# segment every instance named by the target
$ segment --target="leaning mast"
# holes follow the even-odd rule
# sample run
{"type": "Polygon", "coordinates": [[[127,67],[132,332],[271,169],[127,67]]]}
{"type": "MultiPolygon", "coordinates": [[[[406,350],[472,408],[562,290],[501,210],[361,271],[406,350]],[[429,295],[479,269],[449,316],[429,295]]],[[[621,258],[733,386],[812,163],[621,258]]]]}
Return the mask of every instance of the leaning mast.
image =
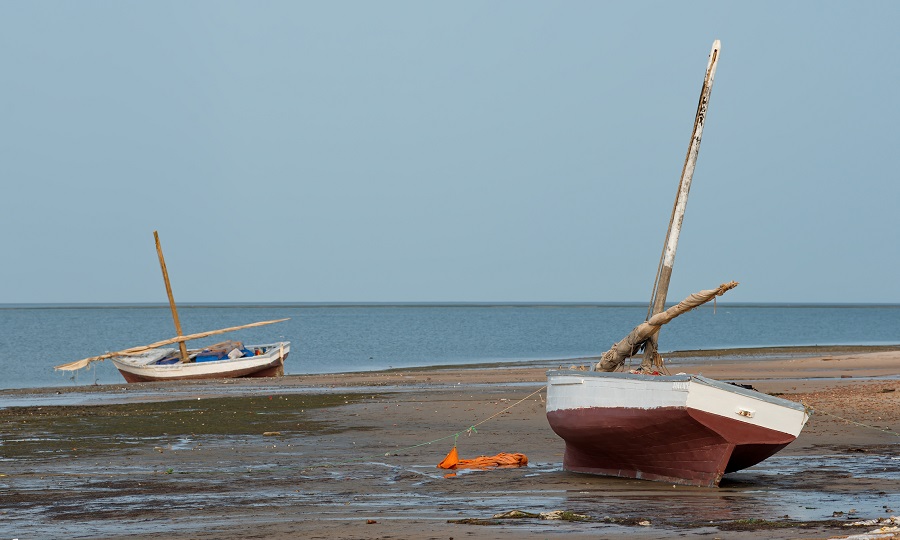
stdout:
{"type": "MultiPolygon", "coordinates": [[[[699,151],[704,126],[706,122],[708,106],[721,46],[720,41],[715,39],[712,47],[700,96],[689,146],[682,172],[676,199],[673,209],[651,297],[648,319],[664,310],[676,251],[688,197],[699,151]]],[[[641,370],[652,371],[654,364],[659,362],[657,350],[658,344],[658,330],[645,343],[641,370]]]]}
{"type": "MultiPolygon", "coordinates": [[[[165,262],[157,230],[153,232],[157,252],[164,281],[177,336],[182,338],[183,334],[179,319],[165,262]]],[[[184,341],[178,341],[180,355],[182,363],[186,364],[189,362],[189,358],[184,341]]]]}

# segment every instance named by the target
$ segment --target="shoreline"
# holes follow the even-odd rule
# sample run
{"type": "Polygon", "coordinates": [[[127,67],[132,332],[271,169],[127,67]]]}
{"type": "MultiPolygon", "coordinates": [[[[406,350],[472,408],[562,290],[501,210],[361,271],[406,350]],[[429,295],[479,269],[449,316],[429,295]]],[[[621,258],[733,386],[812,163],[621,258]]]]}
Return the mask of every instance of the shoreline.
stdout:
{"type": "Polygon", "coordinates": [[[547,424],[542,391],[546,369],[562,367],[559,361],[527,366],[414,368],[390,371],[288,376],[280,378],[138,384],[0,391],[0,398],[24,403],[37,397],[87,400],[64,406],[38,402],[0,409],[0,419],[7,436],[0,447],[0,529],[11,537],[82,536],[113,539],[140,538],[186,539],[207,536],[231,540],[256,535],[272,538],[460,538],[585,537],[673,538],[703,534],[733,538],[840,538],[877,528],[849,524],[900,514],[900,349],[763,360],[671,358],[669,371],[700,371],[713,378],[751,381],[758,390],[808,404],[815,412],[797,440],[775,456],[750,469],[727,475],[719,489],[706,489],[569,473],[560,469],[564,445],[547,424]],[[456,443],[463,458],[507,452],[524,452],[530,461],[526,468],[465,472],[449,478],[435,466],[456,443]],[[553,511],[585,516],[572,521],[527,517],[553,511]],[[516,509],[526,517],[495,518],[516,509]]]}
{"type": "MultiPolygon", "coordinates": [[[[193,385],[206,386],[218,384],[245,385],[250,388],[271,383],[282,386],[286,383],[301,386],[297,381],[336,377],[352,380],[356,377],[369,377],[379,374],[440,372],[466,370],[493,370],[552,369],[575,366],[587,367],[599,361],[599,356],[569,358],[495,361],[479,363],[443,364],[329,373],[299,374],[289,374],[279,378],[184,381],[175,381],[160,383],[127,383],[123,380],[115,383],[31,387],[0,389],[0,407],[9,406],[4,404],[15,396],[28,395],[84,393],[103,392],[122,387],[164,390],[168,388],[193,385]]],[[[686,369],[710,368],[704,373],[713,378],[723,370],[714,367],[753,361],[754,366],[778,367],[778,363],[806,358],[844,356],[849,356],[872,353],[885,353],[900,352],[900,345],[833,345],[760,347],[671,351],[663,353],[670,371],[686,369]]],[[[631,359],[633,365],[637,360],[631,359]]]]}

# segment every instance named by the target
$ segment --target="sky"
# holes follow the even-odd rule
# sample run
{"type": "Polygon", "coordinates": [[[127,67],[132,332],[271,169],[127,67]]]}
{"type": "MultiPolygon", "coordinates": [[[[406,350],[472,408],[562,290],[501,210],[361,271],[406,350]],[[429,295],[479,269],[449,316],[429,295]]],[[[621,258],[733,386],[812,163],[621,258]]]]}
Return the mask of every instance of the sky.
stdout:
{"type": "Polygon", "coordinates": [[[711,44],[719,38],[722,49],[669,293],[671,301],[734,279],[742,284],[721,300],[743,302],[900,303],[900,128],[900,2],[774,2],[448,2],[4,1],[0,1],[0,179],[2,183],[0,303],[118,303],[167,301],[151,233],[158,230],[177,302],[648,302],[687,148],[711,44]]]}

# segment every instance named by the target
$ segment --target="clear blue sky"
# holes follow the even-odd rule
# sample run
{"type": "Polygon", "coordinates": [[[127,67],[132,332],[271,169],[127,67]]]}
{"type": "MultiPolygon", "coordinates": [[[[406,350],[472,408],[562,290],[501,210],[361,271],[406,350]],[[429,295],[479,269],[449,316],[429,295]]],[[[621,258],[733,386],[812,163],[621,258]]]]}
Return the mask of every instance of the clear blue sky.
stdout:
{"type": "Polygon", "coordinates": [[[722,300],[756,302],[900,302],[900,62],[900,2],[165,2],[5,2],[0,3],[0,176],[2,182],[0,302],[164,302],[165,296],[151,233],[159,230],[177,301],[648,301],[712,41],[722,40],[722,52],[669,296],[670,300],[734,279],[742,284],[722,300]]]}

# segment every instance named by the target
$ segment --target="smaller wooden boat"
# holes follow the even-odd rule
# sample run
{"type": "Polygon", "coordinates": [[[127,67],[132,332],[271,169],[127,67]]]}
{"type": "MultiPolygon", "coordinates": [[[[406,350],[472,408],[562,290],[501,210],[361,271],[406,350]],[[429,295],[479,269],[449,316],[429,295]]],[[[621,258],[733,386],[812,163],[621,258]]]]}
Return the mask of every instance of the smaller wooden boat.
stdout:
{"type": "Polygon", "coordinates": [[[201,349],[188,350],[188,362],[184,363],[177,348],[154,349],[131,355],[109,358],[128,383],[198,379],[257,377],[275,377],[282,376],[284,372],[284,362],[290,351],[290,342],[286,341],[260,345],[244,345],[237,341],[227,341],[201,349]]]}
{"type": "Polygon", "coordinates": [[[290,342],[284,341],[269,344],[246,346],[238,341],[226,341],[201,349],[187,350],[186,341],[200,339],[215,335],[282,322],[288,318],[253,323],[227,328],[183,335],[158,234],[154,231],[156,247],[176,332],[176,337],[87,358],[54,367],[55,370],[72,371],[82,369],[94,362],[110,359],[128,383],[138,382],[251,377],[279,377],[284,375],[284,362],[290,351],[290,342]],[[161,348],[176,343],[178,348],[161,348]]]}

